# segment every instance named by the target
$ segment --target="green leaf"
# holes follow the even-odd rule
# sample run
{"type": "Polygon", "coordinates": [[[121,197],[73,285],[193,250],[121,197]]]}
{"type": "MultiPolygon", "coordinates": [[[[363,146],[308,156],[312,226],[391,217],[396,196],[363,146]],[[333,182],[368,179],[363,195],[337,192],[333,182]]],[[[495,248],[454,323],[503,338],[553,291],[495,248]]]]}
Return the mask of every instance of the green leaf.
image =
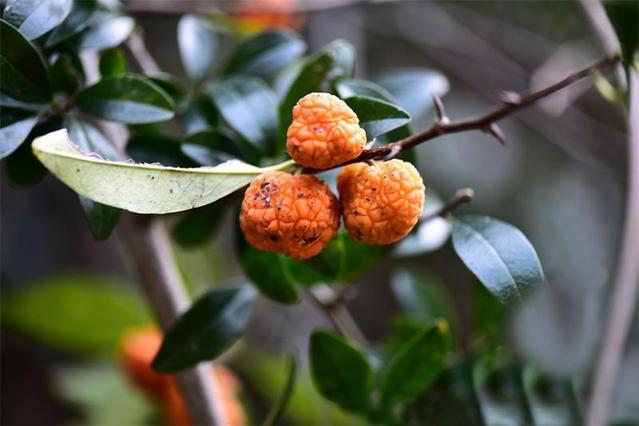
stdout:
{"type": "Polygon", "coordinates": [[[133,18],[126,16],[120,16],[102,12],[98,12],[92,19],[91,25],[83,31],[75,36],[70,42],[77,50],[100,50],[117,46],[127,39],[135,27],[135,22],[133,18]]]}
{"type": "Polygon", "coordinates": [[[31,40],[35,39],[46,33],[61,23],[67,16],[70,12],[73,4],[73,0],[7,0],[3,15],[3,19],[17,27],[24,36],[31,40]]]}
{"type": "Polygon", "coordinates": [[[411,118],[409,114],[401,108],[391,103],[378,99],[366,96],[355,96],[345,99],[345,101],[357,115],[360,122],[360,126],[364,128],[369,141],[383,134],[387,133],[408,123],[411,118]]]}
{"type": "Polygon", "coordinates": [[[543,375],[530,366],[524,366],[522,374],[523,389],[531,416],[535,425],[541,425],[558,426],[579,424],[580,420],[574,402],[574,397],[570,381],[564,381],[543,375]]]}
{"type": "Polygon", "coordinates": [[[350,77],[353,71],[354,59],[354,47],[342,40],[336,40],[308,58],[299,68],[296,75],[292,77],[279,106],[279,128],[280,138],[283,139],[292,120],[292,109],[299,99],[311,92],[321,91],[325,82],[343,77],[350,77]]]}
{"type": "Polygon", "coordinates": [[[166,333],[161,347],[152,364],[154,369],[163,372],[173,372],[191,367],[200,362],[217,357],[241,336],[248,320],[251,307],[255,297],[253,289],[249,286],[234,288],[216,289],[210,291],[196,301],[188,311],[179,317],[166,333]]]}
{"type": "MultiPolygon", "coordinates": [[[[90,124],[82,120],[70,116],[67,122],[67,127],[71,141],[83,151],[95,153],[107,160],[117,160],[118,156],[116,151],[112,146],[100,132],[90,124]]],[[[94,238],[97,240],[103,240],[109,237],[118,222],[120,215],[120,209],[98,203],[86,197],[80,196],[80,202],[94,238]]]]}
{"type": "Polygon", "coordinates": [[[395,103],[395,102],[390,92],[375,83],[365,80],[345,78],[337,80],[334,84],[334,89],[338,96],[343,99],[349,98],[355,96],[365,96],[385,101],[391,103],[395,103]]]}
{"type": "Polygon", "coordinates": [[[220,114],[216,109],[212,101],[208,95],[195,95],[187,104],[180,116],[180,120],[184,129],[187,134],[195,133],[203,130],[216,129],[220,121],[220,114]]]}
{"type": "Polygon", "coordinates": [[[95,23],[100,16],[101,12],[95,12],[96,8],[95,1],[88,0],[82,1],[75,1],[72,9],[70,13],[63,22],[52,31],[47,38],[45,45],[46,48],[50,48],[69,39],[82,31],[91,25],[95,23]]]}
{"type": "Polygon", "coordinates": [[[266,426],[279,424],[281,417],[283,416],[294,389],[297,376],[297,364],[295,355],[288,356],[287,378],[281,393],[267,416],[266,420],[263,424],[266,426]]]}
{"type": "Polygon", "coordinates": [[[287,268],[287,264],[288,258],[281,254],[266,252],[257,249],[246,242],[238,226],[236,230],[236,248],[238,257],[245,274],[264,296],[283,304],[293,304],[299,302],[299,297],[294,279],[291,275],[287,268]]]}
{"type": "Polygon", "coordinates": [[[196,132],[189,135],[185,138],[181,146],[182,152],[188,157],[197,163],[203,166],[214,166],[233,159],[244,157],[240,149],[227,133],[221,130],[217,131],[208,129],[196,132]]]}
{"type": "Polygon", "coordinates": [[[60,130],[34,140],[32,147],[34,154],[52,173],[78,193],[101,203],[138,213],[149,213],[160,214],[187,210],[211,203],[246,185],[256,176],[268,170],[283,170],[292,166],[294,162],[290,161],[268,168],[258,168],[239,161],[228,162],[213,168],[192,168],[186,169],[139,163],[106,161],[78,150],[70,141],[66,131],[60,130]]]}
{"type": "Polygon", "coordinates": [[[50,69],[50,73],[54,91],[59,92],[63,92],[70,95],[74,95],[85,83],[85,74],[80,59],[75,54],[64,51],[55,55],[50,69]]]}
{"type": "Polygon", "coordinates": [[[314,385],[324,397],[336,403],[343,409],[354,412],[364,414],[368,412],[370,405],[370,396],[374,381],[374,372],[365,355],[351,344],[331,331],[323,330],[316,330],[311,335],[309,351],[311,372],[314,385]]]}
{"type": "Polygon", "coordinates": [[[19,101],[37,103],[45,103],[51,100],[52,95],[45,64],[35,46],[30,42],[15,28],[4,20],[0,20],[0,57],[0,91],[5,94],[19,101]]]}
{"type": "Polygon", "coordinates": [[[216,230],[218,229],[225,212],[225,206],[221,203],[214,203],[189,211],[177,222],[172,231],[172,234],[175,240],[184,247],[192,247],[200,245],[212,237],[216,230]]]}
{"type": "Polygon", "coordinates": [[[303,53],[306,48],[305,44],[296,33],[286,30],[273,30],[260,33],[246,40],[237,47],[231,56],[224,71],[224,75],[239,74],[243,74],[254,75],[260,77],[269,77],[295,60],[303,53]]]}
{"type": "Polygon", "coordinates": [[[25,141],[10,155],[6,159],[6,174],[12,184],[19,187],[25,187],[33,185],[39,182],[43,177],[47,175],[47,169],[40,163],[31,150],[31,144],[34,138],[61,128],[63,124],[59,118],[48,118],[38,123],[30,133],[25,141]]]}
{"type": "Polygon", "coordinates": [[[455,320],[454,309],[451,302],[450,297],[445,291],[439,281],[434,277],[423,272],[410,269],[401,268],[392,274],[391,284],[393,292],[403,311],[408,316],[428,325],[437,319],[444,318],[448,324],[454,324],[455,320]]]}
{"type": "Polygon", "coordinates": [[[637,1],[617,0],[607,0],[603,2],[607,14],[614,28],[620,43],[623,60],[628,66],[633,63],[635,55],[639,49],[639,4],[637,1]]]}
{"type": "Polygon", "coordinates": [[[139,163],[158,163],[165,166],[182,167],[195,167],[197,164],[191,160],[188,156],[184,155],[181,149],[181,145],[179,140],[161,133],[149,132],[136,132],[131,135],[127,143],[126,152],[133,160],[139,163]]]}
{"type": "Polygon", "coordinates": [[[62,350],[80,354],[109,355],[115,352],[122,334],[126,329],[148,324],[150,320],[142,302],[130,291],[121,284],[97,276],[85,275],[62,275],[34,283],[12,293],[3,295],[1,311],[3,326],[22,332],[46,344],[62,350]]]}
{"type": "Polygon", "coordinates": [[[525,296],[544,282],[544,276],[542,268],[534,248],[521,231],[509,224],[486,216],[464,215],[453,218],[453,246],[458,255],[469,269],[474,273],[484,286],[504,304],[509,304],[522,301],[525,296]]]}
{"type": "Polygon", "coordinates": [[[144,77],[130,74],[105,77],[96,84],[85,89],[79,93],[76,99],[78,106],[86,112],[106,120],[115,121],[131,124],[141,124],[168,120],[174,116],[175,105],[164,91],[144,77]]]}
{"type": "Polygon", "coordinates": [[[442,96],[449,91],[449,83],[445,76],[438,71],[422,68],[400,68],[385,73],[375,79],[377,83],[389,91],[400,106],[410,113],[411,117],[417,117],[423,114],[432,108],[434,96],[442,96]]]}
{"type": "Polygon", "coordinates": [[[4,158],[16,150],[27,137],[38,121],[38,113],[33,111],[19,108],[0,105],[0,159],[4,158]]]}
{"type": "Polygon", "coordinates": [[[392,409],[393,404],[410,402],[420,394],[426,390],[442,371],[444,367],[445,358],[450,348],[450,338],[448,325],[445,321],[439,320],[432,326],[420,332],[399,348],[384,369],[381,384],[381,405],[387,409],[392,409]]]}
{"type": "Polygon", "coordinates": [[[247,141],[263,152],[268,152],[269,147],[273,140],[277,124],[276,112],[277,108],[277,101],[271,89],[263,83],[260,79],[248,76],[236,76],[214,84],[209,92],[211,99],[226,122],[247,141]]]}
{"type": "Polygon", "coordinates": [[[112,49],[107,49],[101,52],[99,58],[99,68],[101,76],[104,77],[115,75],[123,74],[127,72],[127,67],[125,55],[123,50],[118,48],[110,48],[112,49]]]}
{"type": "Polygon", "coordinates": [[[152,74],[147,74],[146,77],[163,90],[171,97],[176,104],[183,100],[186,94],[185,89],[177,79],[176,77],[171,74],[163,72],[157,72],[152,74]]]}
{"type": "Polygon", "coordinates": [[[217,37],[212,26],[205,18],[194,15],[184,15],[180,20],[178,24],[178,42],[181,59],[184,67],[191,80],[198,83],[210,77],[213,71],[217,57],[218,49],[218,42],[217,37]]]}
{"type": "Polygon", "coordinates": [[[383,246],[367,245],[354,240],[342,229],[323,251],[316,257],[303,261],[299,261],[287,258],[286,266],[294,282],[308,285],[319,283],[337,283],[351,281],[366,271],[378,261],[384,252],[383,246]]]}

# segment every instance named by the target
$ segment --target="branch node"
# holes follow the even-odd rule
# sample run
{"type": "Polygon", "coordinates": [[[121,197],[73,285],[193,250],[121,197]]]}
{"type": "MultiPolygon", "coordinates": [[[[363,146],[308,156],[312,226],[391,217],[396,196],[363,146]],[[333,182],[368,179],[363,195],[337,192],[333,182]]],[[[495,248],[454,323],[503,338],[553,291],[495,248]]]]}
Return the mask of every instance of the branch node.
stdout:
{"type": "Polygon", "coordinates": [[[522,96],[518,93],[513,91],[502,91],[500,94],[500,99],[503,103],[514,106],[517,105],[521,104],[522,100],[522,96]]]}

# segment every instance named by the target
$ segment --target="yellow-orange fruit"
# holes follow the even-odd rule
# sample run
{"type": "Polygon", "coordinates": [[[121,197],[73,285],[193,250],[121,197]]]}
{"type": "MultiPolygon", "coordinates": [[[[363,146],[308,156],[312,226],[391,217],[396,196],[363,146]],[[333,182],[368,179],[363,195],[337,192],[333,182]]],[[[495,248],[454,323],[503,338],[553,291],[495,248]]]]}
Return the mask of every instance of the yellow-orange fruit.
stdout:
{"type": "MultiPolygon", "coordinates": [[[[243,408],[237,397],[241,387],[235,376],[229,370],[218,364],[211,371],[211,376],[214,377],[218,384],[217,391],[218,403],[225,421],[225,424],[231,426],[242,426],[247,424],[247,419],[243,408]]],[[[166,420],[169,425],[174,426],[191,426],[192,424],[186,405],[180,393],[175,380],[173,380],[167,388],[164,398],[166,420]]]]}
{"type": "Polygon", "coordinates": [[[137,328],[126,332],[120,340],[119,357],[124,370],[127,375],[137,387],[154,398],[158,398],[162,395],[170,380],[170,375],[158,373],[152,369],[151,364],[154,357],[161,345],[162,337],[159,331],[153,327],[146,327],[144,328],[137,328]]]}
{"type": "Polygon", "coordinates": [[[281,253],[296,259],[305,259],[316,255],[322,251],[338,231],[340,221],[338,200],[325,183],[311,175],[295,175],[278,171],[264,173],[253,180],[244,194],[240,216],[240,227],[247,241],[256,248],[264,251],[281,253]]]}
{"type": "Polygon", "coordinates": [[[405,237],[415,226],[421,215],[425,198],[422,178],[412,164],[395,159],[387,162],[357,163],[345,166],[338,176],[337,183],[344,219],[345,228],[354,239],[369,244],[391,244],[405,237]]]}
{"type": "Polygon", "coordinates": [[[310,93],[299,100],[293,109],[293,120],[287,131],[287,147],[289,155],[299,164],[305,167],[320,169],[325,169],[341,164],[358,156],[362,151],[366,142],[366,133],[359,125],[359,119],[346,103],[337,97],[327,93],[310,93]]]}
{"type": "MultiPolygon", "coordinates": [[[[126,374],[132,380],[134,385],[153,399],[163,410],[169,425],[174,426],[187,426],[191,425],[187,409],[179,391],[174,375],[156,373],[150,365],[161,344],[162,336],[158,329],[154,327],[131,329],[122,336],[120,347],[120,358],[126,374]]],[[[246,424],[246,417],[242,406],[237,397],[241,389],[240,384],[231,372],[217,363],[211,371],[211,377],[216,379],[218,384],[218,402],[229,425],[234,426],[241,426],[246,424]]]]}

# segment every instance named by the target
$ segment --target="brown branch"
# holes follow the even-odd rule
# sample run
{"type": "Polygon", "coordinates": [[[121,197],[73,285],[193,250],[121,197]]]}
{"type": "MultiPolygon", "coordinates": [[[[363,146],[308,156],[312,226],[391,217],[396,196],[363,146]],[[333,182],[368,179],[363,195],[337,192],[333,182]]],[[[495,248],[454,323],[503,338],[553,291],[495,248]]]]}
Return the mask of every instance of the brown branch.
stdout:
{"type": "MultiPolygon", "coordinates": [[[[332,168],[336,168],[348,164],[381,158],[388,159],[394,158],[404,151],[442,135],[472,130],[479,130],[490,134],[504,144],[505,138],[501,129],[497,126],[496,122],[553,94],[567,87],[576,82],[612,67],[619,62],[620,57],[616,55],[607,57],[592,65],[568,76],[554,84],[538,91],[527,94],[515,94],[511,92],[507,92],[503,105],[483,115],[451,122],[445,114],[442,103],[435,97],[435,107],[438,118],[432,126],[408,137],[392,143],[364,150],[361,155],[354,159],[332,168]]],[[[317,173],[322,170],[310,169],[305,169],[305,173],[317,173]]]]}
{"type": "Polygon", "coordinates": [[[460,206],[467,203],[471,202],[474,197],[474,191],[470,188],[458,189],[455,194],[443,205],[436,211],[428,215],[421,219],[421,222],[425,222],[433,219],[439,217],[444,217],[448,216],[451,212],[460,206]]]}
{"type": "Polygon", "coordinates": [[[308,294],[318,307],[322,309],[338,331],[345,337],[363,346],[368,346],[368,341],[347,309],[344,305],[345,297],[345,292],[338,293],[332,288],[326,285],[316,286],[308,290],[308,294]]]}

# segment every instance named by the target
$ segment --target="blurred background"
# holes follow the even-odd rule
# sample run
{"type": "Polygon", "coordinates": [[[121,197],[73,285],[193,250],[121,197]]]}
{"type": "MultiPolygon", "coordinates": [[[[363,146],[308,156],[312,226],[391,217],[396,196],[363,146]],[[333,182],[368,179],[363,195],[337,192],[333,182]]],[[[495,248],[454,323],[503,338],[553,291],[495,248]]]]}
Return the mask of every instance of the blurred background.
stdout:
{"type": "MultiPolygon", "coordinates": [[[[624,118],[620,110],[603,97],[591,81],[584,81],[500,123],[508,139],[505,148],[483,133],[469,132],[437,138],[417,148],[418,165],[430,195],[428,203],[448,198],[459,188],[473,187],[476,199],[460,211],[493,216],[519,227],[536,248],[549,283],[518,312],[508,312],[491,301],[452,250],[444,220],[434,224],[429,233],[433,247],[443,245],[441,249],[408,256],[387,256],[358,280],[348,307],[370,341],[383,339],[403,305],[391,285],[404,280],[426,281],[441,295],[453,318],[460,346],[471,355],[494,347],[559,380],[573,380],[589,370],[598,344],[603,304],[614,269],[623,216],[627,156],[624,118]]],[[[3,174],[1,186],[2,374],[2,424],[134,424],[148,422],[153,408],[125,381],[112,357],[104,355],[116,347],[123,329],[150,322],[138,289],[136,275],[116,231],[106,242],[93,240],[74,192],[50,175],[28,188],[15,187],[3,174]],[[115,299],[111,308],[94,308],[95,322],[83,322],[90,300],[72,298],[74,286],[95,285],[97,301],[115,299]],[[58,303],[43,289],[54,284],[68,287],[69,295],[58,303]],[[37,297],[25,298],[20,295],[40,291],[37,297]]],[[[227,11],[249,30],[284,25],[300,30],[312,53],[336,38],[346,39],[357,49],[356,77],[382,82],[389,71],[400,68],[408,79],[415,67],[433,70],[430,83],[447,92],[443,99],[451,119],[481,114],[499,103],[502,90],[525,91],[543,87],[600,59],[604,55],[579,4],[571,1],[312,1],[182,2],[129,0],[126,8],[143,29],[147,46],[163,70],[186,79],[178,54],[176,27],[181,14],[227,11]]],[[[260,299],[246,337],[223,359],[240,377],[251,413],[259,420],[286,379],[281,356],[295,351],[303,364],[310,330],[330,324],[310,300],[291,307],[260,299]]],[[[192,295],[231,280],[245,280],[233,252],[234,210],[228,210],[214,237],[196,248],[174,244],[175,254],[192,295]]],[[[285,421],[300,424],[351,424],[356,423],[316,394],[308,382],[299,386],[285,421]]],[[[392,93],[413,116],[413,130],[430,125],[433,119],[428,96],[400,91],[392,93]]],[[[636,325],[622,370],[630,387],[639,383],[636,325]]],[[[637,401],[623,392],[613,406],[619,421],[637,420],[637,401]]],[[[222,44],[221,56],[230,51],[231,42],[222,44]]]]}

